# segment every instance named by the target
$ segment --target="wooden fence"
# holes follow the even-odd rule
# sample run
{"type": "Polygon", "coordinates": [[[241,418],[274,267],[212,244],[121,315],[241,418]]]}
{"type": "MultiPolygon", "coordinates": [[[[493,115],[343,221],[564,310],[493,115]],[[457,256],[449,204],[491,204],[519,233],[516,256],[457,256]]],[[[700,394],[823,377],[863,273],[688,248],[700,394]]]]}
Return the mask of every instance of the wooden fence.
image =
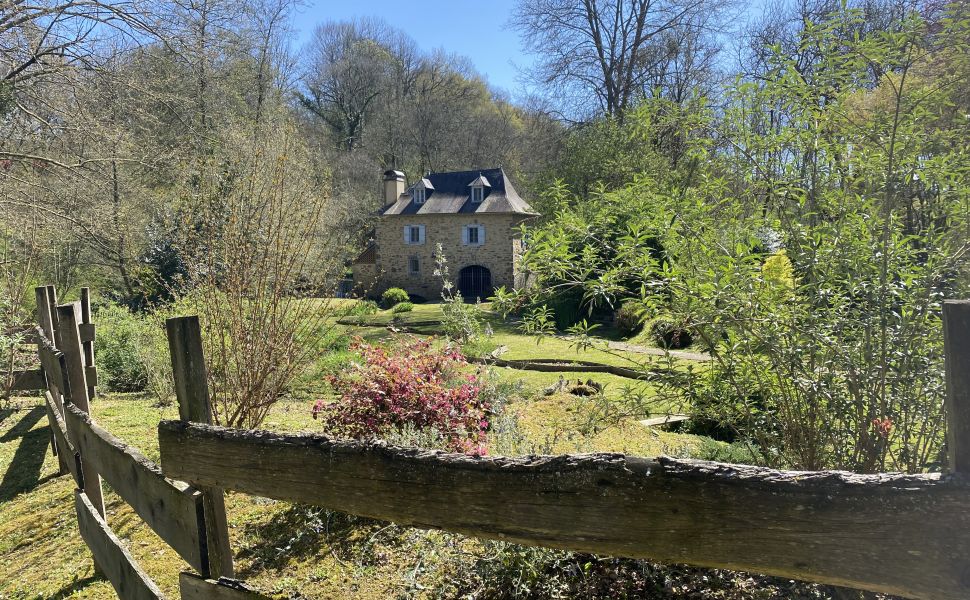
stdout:
{"type": "MultiPolygon", "coordinates": [[[[92,553],[96,569],[108,579],[121,599],[158,599],[163,597],[158,587],[139,566],[105,521],[102,480],[195,571],[181,574],[180,589],[182,598],[217,598],[258,600],[265,597],[232,580],[233,566],[222,490],[210,487],[194,486],[164,476],[159,466],[97,424],[91,417],[91,405],[96,395],[97,371],[94,365],[96,329],[91,320],[90,298],[87,288],[82,289],[80,302],[58,305],[54,286],[36,287],[37,321],[36,341],[41,369],[18,374],[18,389],[41,389],[44,395],[54,451],[62,474],[70,473],[76,482],[75,507],[80,535],[92,553]]],[[[201,349],[199,338],[194,348],[172,347],[181,417],[205,424],[211,422],[201,354],[192,355],[193,349],[201,349]]],[[[198,322],[189,320],[196,326],[190,333],[198,334],[198,322]]]]}
{"type": "Polygon", "coordinates": [[[919,598],[960,599],[970,597],[970,361],[970,302],[946,302],[944,309],[950,473],[914,475],[783,471],[699,461],[603,454],[507,458],[485,458],[332,439],[322,435],[236,430],[212,426],[200,329],[197,317],[172,318],[166,323],[181,419],[159,423],[160,468],[97,425],[91,418],[90,401],[94,396],[94,331],[84,293],[81,303],[56,306],[53,288],[38,288],[38,345],[53,440],[63,469],[79,482],[75,505],[80,530],[97,564],[122,598],[160,598],[159,590],[138,567],[104,521],[101,477],[197,572],[183,572],[179,587],[183,598],[265,598],[234,581],[223,495],[224,488],[277,499],[310,503],[345,512],[425,528],[436,528],[468,535],[578,551],[757,572],[919,598]]]}

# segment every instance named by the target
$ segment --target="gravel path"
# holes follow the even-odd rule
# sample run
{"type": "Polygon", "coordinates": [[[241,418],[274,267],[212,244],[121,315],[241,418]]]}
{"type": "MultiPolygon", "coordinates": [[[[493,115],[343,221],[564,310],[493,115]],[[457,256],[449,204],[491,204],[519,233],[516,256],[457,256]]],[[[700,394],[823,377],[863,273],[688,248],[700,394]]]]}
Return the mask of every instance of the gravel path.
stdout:
{"type": "Polygon", "coordinates": [[[702,361],[707,361],[711,358],[709,354],[705,353],[693,352],[678,350],[671,350],[667,351],[657,348],[638,345],[615,341],[610,341],[607,346],[612,349],[629,352],[658,356],[665,356],[668,352],[673,357],[685,360],[702,361]]]}

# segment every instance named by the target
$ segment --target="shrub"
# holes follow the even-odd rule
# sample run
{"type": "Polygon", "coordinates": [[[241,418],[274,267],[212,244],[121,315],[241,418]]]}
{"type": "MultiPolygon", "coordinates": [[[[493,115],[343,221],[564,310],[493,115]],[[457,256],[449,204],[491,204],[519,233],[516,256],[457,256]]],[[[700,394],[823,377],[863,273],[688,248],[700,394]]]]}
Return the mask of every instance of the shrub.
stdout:
{"type": "Polygon", "coordinates": [[[395,314],[407,312],[411,312],[414,307],[413,303],[406,301],[395,304],[391,310],[392,314],[395,314]]]}
{"type": "Polygon", "coordinates": [[[655,343],[662,348],[673,349],[681,349],[690,345],[693,341],[693,337],[690,331],[680,323],[668,317],[658,317],[652,321],[650,327],[651,335],[655,343]]]}
{"type": "Polygon", "coordinates": [[[473,305],[465,303],[461,294],[457,292],[455,285],[450,281],[447,260],[443,250],[443,246],[439,243],[436,248],[435,258],[436,266],[434,274],[442,280],[442,290],[441,294],[442,302],[442,328],[447,336],[460,344],[464,344],[482,335],[491,336],[492,332],[490,326],[482,323],[482,310],[479,300],[473,305]]]}
{"type": "Polygon", "coordinates": [[[693,458],[718,462],[738,464],[759,465],[764,463],[764,459],[759,450],[751,443],[740,441],[729,443],[722,442],[706,437],[701,437],[701,442],[694,454],[693,458]]]}
{"type": "Polygon", "coordinates": [[[6,401],[10,398],[12,388],[15,381],[14,373],[27,366],[24,362],[22,354],[17,351],[24,340],[23,334],[16,332],[15,321],[11,318],[10,303],[0,297],[0,407],[5,408],[6,401]]]}
{"type": "Polygon", "coordinates": [[[94,319],[98,326],[98,338],[95,344],[95,356],[103,386],[112,391],[125,392],[148,391],[161,403],[168,402],[174,393],[171,367],[166,338],[161,324],[162,317],[154,315],[137,315],[116,304],[106,304],[99,307],[94,319]]]}
{"type": "Polygon", "coordinates": [[[624,302],[616,313],[615,320],[616,329],[625,337],[630,337],[640,332],[643,327],[643,315],[644,311],[642,305],[635,301],[630,300],[624,302]]]}
{"type": "Polygon", "coordinates": [[[355,316],[367,316],[375,314],[379,311],[379,307],[377,303],[372,300],[362,300],[356,303],[349,309],[349,314],[355,316]]]}
{"type": "Polygon", "coordinates": [[[321,418],[326,429],[335,434],[364,439],[404,432],[408,429],[431,430],[443,439],[448,449],[473,454],[485,454],[488,403],[479,396],[482,384],[477,376],[462,374],[461,369],[468,364],[455,348],[436,349],[429,340],[407,341],[390,348],[372,346],[358,339],[350,347],[360,353],[360,363],[327,379],[340,399],[333,402],[318,400],[313,407],[313,418],[321,418]]]}
{"type": "Polygon", "coordinates": [[[409,301],[409,296],[403,289],[394,287],[395,288],[390,288],[383,293],[381,297],[381,306],[386,309],[388,309],[400,303],[409,301]]]}
{"type": "Polygon", "coordinates": [[[312,164],[311,151],[299,134],[293,121],[282,117],[264,130],[265,135],[247,136],[236,130],[227,131],[227,142],[196,166],[197,174],[181,182],[175,193],[191,198],[198,225],[187,230],[180,248],[191,273],[190,285],[201,323],[214,423],[229,427],[258,428],[274,405],[288,394],[299,377],[311,368],[316,357],[314,341],[322,328],[335,326],[329,317],[337,312],[335,303],[291,293],[304,282],[330,281],[344,268],[333,249],[320,244],[331,206],[328,190],[319,185],[312,164]]]}
{"type": "Polygon", "coordinates": [[[114,304],[109,304],[101,307],[97,312],[94,319],[98,327],[98,333],[96,345],[96,358],[101,384],[109,390],[120,392],[132,392],[144,390],[147,386],[148,376],[146,367],[139,361],[134,359],[138,352],[138,346],[144,326],[140,319],[125,308],[114,304]]]}
{"type": "Polygon", "coordinates": [[[795,278],[793,265],[785,250],[783,249],[770,255],[764,262],[762,266],[762,279],[770,286],[780,289],[789,291],[795,288],[795,278]]]}
{"type": "Polygon", "coordinates": [[[484,358],[489,356],[492,352],[496,350],[498,346],[492,339],[483,336],[479,336],[466,341],[461,347],[462,352],[465,357],[472,358],[484,358]]]}

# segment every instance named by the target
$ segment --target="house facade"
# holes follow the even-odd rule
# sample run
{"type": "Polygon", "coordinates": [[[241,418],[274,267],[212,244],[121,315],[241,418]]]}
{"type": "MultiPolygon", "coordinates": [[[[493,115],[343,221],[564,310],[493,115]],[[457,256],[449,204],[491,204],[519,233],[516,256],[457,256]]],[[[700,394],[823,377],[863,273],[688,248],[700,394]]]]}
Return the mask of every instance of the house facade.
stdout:
{"type": "Polygon", "coordinates": [[[520,259],[524,249],[519,225],[539,215],[518,194],[501,168],[459,172],[431,173],[407,188],[404,174],[399,171],[386,171],[383,178],[385,205],[381,211],[372,242],[353,264],[354,288],[358,294],[376,297],[388,288],[399,287],[414,295],[433,301],[441,297],[442,279],[435,275],[437,246],[441,245],[449,269],[450,279],[466,298],[488,298],[496,287],[519,288],[527,284],[520,268],[520,259]]]}

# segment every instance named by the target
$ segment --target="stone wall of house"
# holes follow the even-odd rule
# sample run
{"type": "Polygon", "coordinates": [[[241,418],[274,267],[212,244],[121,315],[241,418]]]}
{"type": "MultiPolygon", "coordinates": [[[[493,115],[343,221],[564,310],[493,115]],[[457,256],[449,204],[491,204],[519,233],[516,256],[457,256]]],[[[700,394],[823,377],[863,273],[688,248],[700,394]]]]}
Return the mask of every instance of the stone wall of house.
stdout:
{"type": "Polygon", "coordinates": [[[459,272],[465,266],[479,265],[490,269],[493,287],[505,286],[512,289],[516,284],[517,253],[522,248],[517,225],[522,222],[522,216],[513,214],[437,214],[433,215],[396,215],[382,218],[376,229],[376,260],[377,282],[371,295],[377,296],[389,287],[398,287],[432,301],[440,298],[442,280],[434,275],[435,263],[434,253],[438,243],[442,244],[452,282],[457,284],[459,272]],[[462,227],[481,224],[485,229],[485,243],[479,246],[463,245],[462,227]],[[403,227],[425,225],[425,239],[423,245],[405,244],[403,227]],[[409,274],[408,257],[418,257],[420,273],[409,274]]]}
{"type": "Polygon", "coordinates": [[[378,283],[378,273],[376,264],[372,263],[361,263],[353,263],[353,281],[352,294],[356,297],[368,297],[373,295],[378,283]]]}

